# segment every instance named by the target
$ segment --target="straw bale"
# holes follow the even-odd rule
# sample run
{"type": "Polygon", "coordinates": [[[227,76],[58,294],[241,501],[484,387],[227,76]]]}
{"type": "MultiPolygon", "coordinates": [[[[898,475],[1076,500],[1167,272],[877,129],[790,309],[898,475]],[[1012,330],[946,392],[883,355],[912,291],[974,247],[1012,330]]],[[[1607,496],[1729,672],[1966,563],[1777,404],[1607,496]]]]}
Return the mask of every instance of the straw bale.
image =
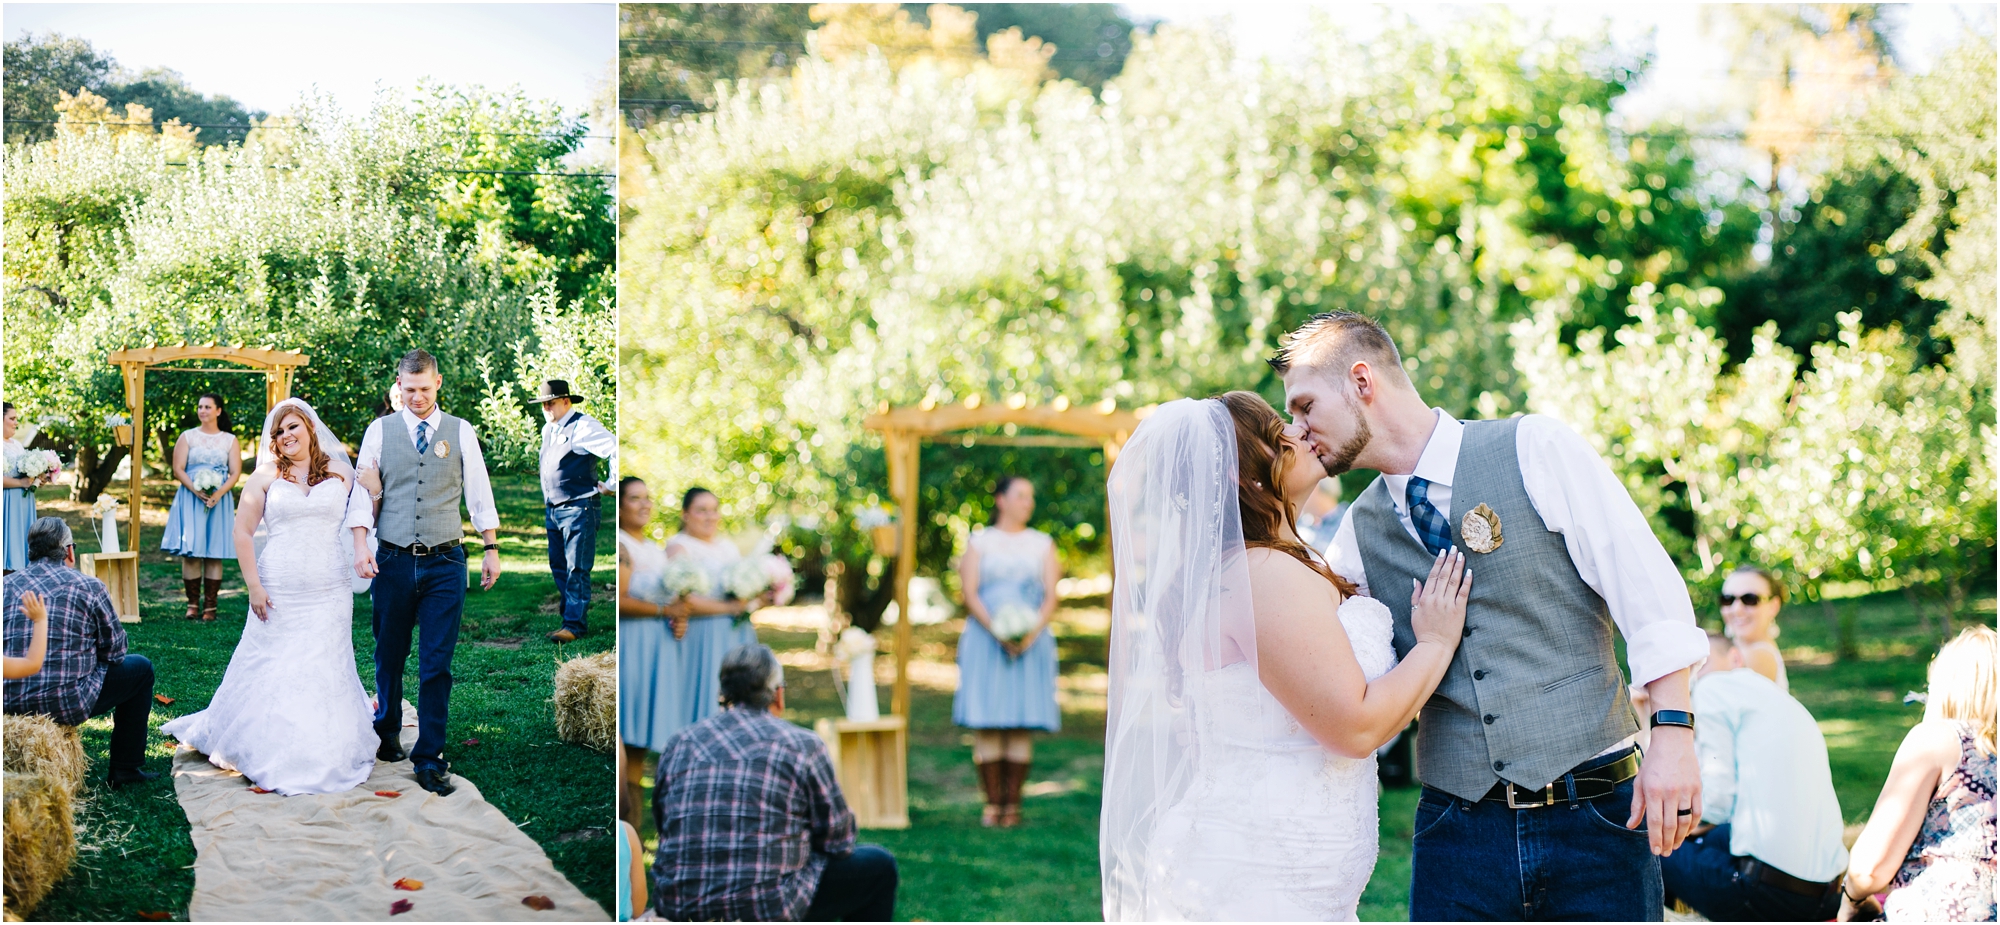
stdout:
{"type": "Polygon", "coordinates": [[[73,812],[73,791],[53,774],[6,771],[4,779],[4,837],[4,890],[6,911],[25,918],[68,873],[77,853],[73,812]]]}
{"type": "Polygon", "coordinates": [[[609,753],[617,744],[617,671],[615,650],[579,657],[560,664],[554,679],[554,697],[557,731],[561,739],[609,753]]]}
{"type": "Polygon", "coordinates": [[[0,734],[4,741],[4,770],[10,772],[51,774],[65,784],[71,794],[78,793],[81,789],[88,765],[81,742],[78,727],[59,725],[46,716],[6,714],[0,734]]]}

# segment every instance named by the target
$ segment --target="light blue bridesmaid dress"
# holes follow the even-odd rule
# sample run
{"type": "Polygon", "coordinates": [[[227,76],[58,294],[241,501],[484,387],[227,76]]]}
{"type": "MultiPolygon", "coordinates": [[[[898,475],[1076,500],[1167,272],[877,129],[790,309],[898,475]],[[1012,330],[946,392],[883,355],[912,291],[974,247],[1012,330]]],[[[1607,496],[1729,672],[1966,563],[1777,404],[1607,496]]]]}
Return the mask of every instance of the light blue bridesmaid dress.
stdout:
{"type": "MultiPolygon", "coordinates": [[[[171,555],[207,559],[233,559],[236,555],[233,537],[235,507],[233,492],[225,493],[213,507],[206,506],[194,491],[182,484],[175,494],[160,548],[171,555]]],[[[209,436],[197,429],[186,432],[182,437],[187,441],[186,470],[191,479],[201,470],[217,471],[226,480],[230,466],[229,456],[235,444],[234,436],[226,431],[209,436]]]]}
{"type": "MultiPolygon", "coordinates": [[[[968,617],[958,647],[959,684],[952,703],[955,724],[974,729],[1038,729],[1054,732],[1060,730],[1060,713],[1056,697],[1057,649],[1052,627],[1044,629],[1024,654],[1010,658],[999,641],[978,620],[968,617]]],[[[1031,529],[1011,534],[993,527],[974,533],[969,544],[978,552],[979,570],[978,596],[990,615],[1007,606],[1025,606],[1038,612],[1046,594],[1045,575],[1054,544],[1047,534],[1031,529]]]]}

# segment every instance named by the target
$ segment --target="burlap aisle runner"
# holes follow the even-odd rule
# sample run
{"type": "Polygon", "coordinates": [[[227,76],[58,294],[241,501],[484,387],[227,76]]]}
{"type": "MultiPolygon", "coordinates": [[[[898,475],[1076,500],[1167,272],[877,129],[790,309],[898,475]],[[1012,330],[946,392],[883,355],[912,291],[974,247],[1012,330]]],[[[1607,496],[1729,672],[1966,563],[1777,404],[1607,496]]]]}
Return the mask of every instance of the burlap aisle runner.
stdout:
{"type": "MultiPolygon", "coordinates": [[[[185,746],[174,755],[173,772],[177,796],[191,824],[196,851],[195,884],[188,914],[192,921],[386,921],[399,899],[412,905],[394,921],[609,921],[609,915],[556,871],[541,847],[483,798],[470,779],[453,774],[457,791],[447,798],[433,795],[416,786],[410,761],[380,764],[365,784],[342,794],[286,796],[254,793],[241,775],[219,769],[185,746]],[[540,912],[522,903],[531,894],[551,898],[555,908],[540,912]],[[400,891],[392,885],[403,877],[423,882],[421,891],[400,891]],[[375,791],[397,791],[401,797],[376,796],[375,791]]],[[[415,745],[414,709],[405,703],[405,716],[412,719],[400,736],[406,750],[415,745]]]]}

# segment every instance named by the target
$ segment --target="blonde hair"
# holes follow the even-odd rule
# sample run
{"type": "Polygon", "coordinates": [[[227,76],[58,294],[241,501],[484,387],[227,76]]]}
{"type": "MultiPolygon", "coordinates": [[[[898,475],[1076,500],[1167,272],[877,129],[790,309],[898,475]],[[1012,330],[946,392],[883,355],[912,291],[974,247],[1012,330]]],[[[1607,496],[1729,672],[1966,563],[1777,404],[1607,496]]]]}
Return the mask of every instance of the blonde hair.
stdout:
{"type": "Polygon", "coordinates": [[[1925,719],[1961,720],[1972,726],[1976,747],[1983,755],[1993,756],[1996,752],[1996,650],[2000,650],[2000,635],[1991,627],[1982,625],[1967,628],[1941,648],[1930,664],[1928,674],[1928,697],[1925,719]]]}

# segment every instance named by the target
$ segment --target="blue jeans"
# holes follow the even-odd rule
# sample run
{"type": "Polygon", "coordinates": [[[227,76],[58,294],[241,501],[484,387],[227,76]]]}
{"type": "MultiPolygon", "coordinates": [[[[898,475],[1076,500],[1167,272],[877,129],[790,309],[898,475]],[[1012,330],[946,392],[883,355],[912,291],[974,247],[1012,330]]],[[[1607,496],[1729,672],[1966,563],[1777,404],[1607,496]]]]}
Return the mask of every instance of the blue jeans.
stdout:
{"type": "Polygon", "coordinates": [[[1711,921],[1825,921],[1838,913],[1839,895],[1831,890],[1818,898],[1799,895],[1764,883],[1745,874],[1730,851],[1730,826],[1725,823],[1699,836],[1692,837],[1660,862],[1667,896],[1682,900],[1711,921]]]}
{"type": "Polygon", "coordinates": [[[590,581],[601,508],[599,497],[594,495],[590,498],[545,507],[549,563],[554,582],[562,597],[562,627],[580,636],[586,631],[586,613],[591,594],[590,581]]]}
{"type": "Polygon", "coordinates": [[[139,770],[143,765],[155,679],[155,670],[149,659],[142,655],[129,653],[118,662],[109,664],[99,694],[90,711],[92,717],[113,713],[113,728],[107,764],[112,772],[139,770]]]}
{"type": "Polygon", "coordinates": [[[439,555],[421,556],[383,546],[377,556],[379,572],[371,587],[378,705],[374,721],[375,732],[386,742],[400,735],[405,672],[413,629],[418,637],[420,687],[417,703],[419,734],[412,756],[415,768],[447,769],[443,754],[453,678],[451,670],[466,594],[467,572],[465,547],[459,546],[439,555]]]}
{"type": "Polygon", "coordinates": [[[849,854],[831,857],[823,872],[803,921],[836,921],[889,922],[894,920],[894,905],[899,877],[896,862],[889,852],[876,845],[859,845],[849,854]]]}
{"type": "MultiPolygon", "coordinates": [[[[1650,850],[1645,827],[1625,829],[1634,787],[1629,780],[1606,798],[1518,811],[1499,801],[1467,801],[1430,787],[1423,788],[1415,818],[1410,913],[1412,921],[1534,920],[1659,921],[1663,918],[1661,865],[1650,850]]],[[[1560,794],[1565,784],[1559,778],[1554,785],[1560,794]]]]}

